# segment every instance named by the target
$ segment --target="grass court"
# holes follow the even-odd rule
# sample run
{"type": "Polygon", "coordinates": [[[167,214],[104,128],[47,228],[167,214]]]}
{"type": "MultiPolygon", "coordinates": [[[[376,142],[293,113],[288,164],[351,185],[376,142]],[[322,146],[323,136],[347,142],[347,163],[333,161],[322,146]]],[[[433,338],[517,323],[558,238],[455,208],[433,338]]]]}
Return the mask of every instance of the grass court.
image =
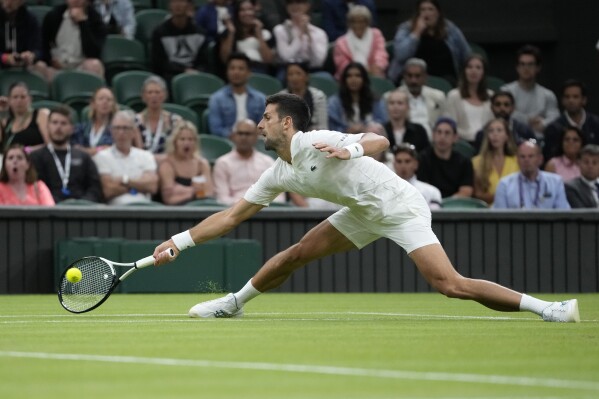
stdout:
{"type": "Polygon", "coordinates": [[[99,308],[86,314],[74,315],[61,308],[55,295],[22,295],[0,296],[0,398],[229,398],[242,399],[265,398],[303,399],[312,398],[496,398],[599,398],[599,294],[538,295],[541,299],[552,300],[578,298],[582,322],[578,324],[545,323],[532,313],[498,313],[471,302],[447,299],[438,294],[276,294],[261,295],[247,305],[243,319],[196,320],[187,317],[187,310],[197,302],[219,297],[213,294],[192,295],[164,294],[114,294],[99,308]]]}

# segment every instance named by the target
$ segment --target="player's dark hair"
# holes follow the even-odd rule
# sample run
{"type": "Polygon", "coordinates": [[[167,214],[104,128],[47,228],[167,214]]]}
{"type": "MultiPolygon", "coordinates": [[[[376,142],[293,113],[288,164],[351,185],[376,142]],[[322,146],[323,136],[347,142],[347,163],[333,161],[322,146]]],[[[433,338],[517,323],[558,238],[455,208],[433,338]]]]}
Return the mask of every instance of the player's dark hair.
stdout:
{"type": "Polygon", "coordinates": [[[305,132],[309,125],[311,118],[309,107],[305,101],[300,97],[294,94],[286,93],[277,93],[266,98],[266,106],[270,104],[277,105],[277,111],[279,118],[291,117],[294,128],[299,131],[305,132]]]}

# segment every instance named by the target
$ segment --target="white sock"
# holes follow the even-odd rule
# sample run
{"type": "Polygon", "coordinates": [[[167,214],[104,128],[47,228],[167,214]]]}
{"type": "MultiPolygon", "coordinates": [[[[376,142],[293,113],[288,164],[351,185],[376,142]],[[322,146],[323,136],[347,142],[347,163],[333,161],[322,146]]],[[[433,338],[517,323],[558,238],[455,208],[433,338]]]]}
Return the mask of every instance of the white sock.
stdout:
{"type": "Polygon", "coordinates": [[[520,310],[525,311],[529,311],[534,313],[538,315],[542,315],[542,311],[553,303],[545,301],[523,294],[521,299],[520,306],[520,310]]]}
{"type": "Polygon", "coordinates": [[[256,289],[252,284],[250,279],[242,289],[233,295],[236,297],[239,307],[243,306],[247,302],[252,299],[261,294],[261,292],[256,289]]]}

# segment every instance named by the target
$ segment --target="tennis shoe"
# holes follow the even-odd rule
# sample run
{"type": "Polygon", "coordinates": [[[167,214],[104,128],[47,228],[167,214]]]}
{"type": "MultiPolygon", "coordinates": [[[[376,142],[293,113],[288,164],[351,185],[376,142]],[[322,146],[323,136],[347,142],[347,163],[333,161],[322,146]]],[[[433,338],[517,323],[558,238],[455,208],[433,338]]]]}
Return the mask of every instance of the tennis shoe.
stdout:
{"type": "Polygon", "coordinates": [[[243,308],[238,306],[236,297],[231,293],[224,297],[200,303],[192,307],[188,313],[190,317],[199,318],[237,318],[243,316],[243,308]]]}
{"type": "Polygon", "coordinates": [[[559,302],[554,302],[549,306],[543,310],[542,317],[544,321],[553,322],[580,322],[580,318],[579,313],[577,300],[575,299],[559,302]]]}

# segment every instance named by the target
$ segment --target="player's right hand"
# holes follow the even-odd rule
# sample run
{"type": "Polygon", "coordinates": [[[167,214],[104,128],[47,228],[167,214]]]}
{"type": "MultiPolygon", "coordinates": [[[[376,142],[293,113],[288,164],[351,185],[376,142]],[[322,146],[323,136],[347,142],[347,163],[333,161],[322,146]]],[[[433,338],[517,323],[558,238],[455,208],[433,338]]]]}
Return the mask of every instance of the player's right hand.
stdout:
{"type": "Polygon", "coordinates": [[[168,263],[176,259],[180,252],[175,245],[171,238],[170,239],[157,246],[153,254],[155,261],[155,266],[160,266],[168,263]],[[175,255],[171,258],[166,251],[170,248],[173,250],[175,255]]]}

